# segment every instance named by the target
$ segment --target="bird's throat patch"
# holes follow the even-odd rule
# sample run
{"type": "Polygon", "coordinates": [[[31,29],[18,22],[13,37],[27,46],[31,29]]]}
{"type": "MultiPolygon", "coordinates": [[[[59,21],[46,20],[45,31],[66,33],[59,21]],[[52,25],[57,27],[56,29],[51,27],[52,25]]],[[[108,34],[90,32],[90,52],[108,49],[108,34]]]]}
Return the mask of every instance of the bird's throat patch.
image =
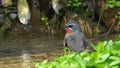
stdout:
{"type": "Polygon", "coordinates": [[[73,33],[72,32],[72,30],[65,28],[66,32],[69,34],[73,33]]]}

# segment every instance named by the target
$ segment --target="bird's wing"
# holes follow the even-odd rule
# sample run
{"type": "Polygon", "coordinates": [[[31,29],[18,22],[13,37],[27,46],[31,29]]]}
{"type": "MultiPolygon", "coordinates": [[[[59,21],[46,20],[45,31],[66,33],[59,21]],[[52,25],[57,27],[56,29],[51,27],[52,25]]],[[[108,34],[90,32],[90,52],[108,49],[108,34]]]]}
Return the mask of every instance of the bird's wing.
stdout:
{"type": "Polygon", "coordinates": [[[81,35],[82,37],[83,45],[81,46],[82,50],[81,48],[82,52],[84,50],[88,50],[86,51],[92,52],[92,46],[91,48],[90,43],[86,38],[86,37],[84,33],[81,33],[80,37],[81,35]]]}
{"type": "Polygon", "coordinates": [[[67,38],[67,44],[71,50],[76,51],[74,52],[79,52],[83,51],[85,47],[84,44],[84,37],[85,37],[83,33],[77,33],[79,34],[74,34],[68,37],[67,38]]]}

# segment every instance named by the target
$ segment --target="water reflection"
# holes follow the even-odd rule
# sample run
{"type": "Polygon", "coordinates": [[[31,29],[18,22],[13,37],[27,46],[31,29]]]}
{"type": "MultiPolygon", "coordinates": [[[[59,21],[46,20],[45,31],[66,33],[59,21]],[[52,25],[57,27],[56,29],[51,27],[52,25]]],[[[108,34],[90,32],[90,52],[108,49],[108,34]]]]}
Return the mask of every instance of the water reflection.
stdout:
{"type": "Polygon", "coordinates": [[[18,34],[12,35],[11,35],[3,40],[1,41],[0,42],[0,68],[34,68],[34,66],[33,62],[34,62],[38,61],[37,62],[41,61],[45,59],[51,59],[55,57],[56,56],[60,56],[63,50],[62,51],[63,47],[62,45],[64,34],[65,33],[59,32],[57,34],[50,36],[49,37],[47,33],[42,34],[44,33],[36,33],[32,32],[34,33],[28,33],[17,35],[18,34]]]}
{"type": "Polygon", "coordinates": [[[31,68],[32,66],[31,67],[32,61],[32,57],[31,59],[29,51],[23,50],[22,53],[21,57],[22,61],[22,68],[31,68]]]}

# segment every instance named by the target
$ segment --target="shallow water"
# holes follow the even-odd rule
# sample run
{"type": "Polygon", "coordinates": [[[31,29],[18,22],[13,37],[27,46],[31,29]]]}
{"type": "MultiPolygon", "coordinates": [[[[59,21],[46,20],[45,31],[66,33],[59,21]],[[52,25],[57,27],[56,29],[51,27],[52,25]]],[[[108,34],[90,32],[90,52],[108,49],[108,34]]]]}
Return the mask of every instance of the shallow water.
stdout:
{"type": "Polygon", "coordinates": [[[51,59],[58,56],[63,55],[63,46],[62,42],[63,44],[64,34],[66,33],[62,32],[58,32],[57,34],[49,35],[47,33],[41,32],[37,33],[33,33],[29,32],[31,33],[15,34],[11,34],[7,37],[1,41],[0,46],[0,68],[34,68],[33,63],[33,62],[38,61],[40,62],[41,61],[45,59],[51,59]]]}

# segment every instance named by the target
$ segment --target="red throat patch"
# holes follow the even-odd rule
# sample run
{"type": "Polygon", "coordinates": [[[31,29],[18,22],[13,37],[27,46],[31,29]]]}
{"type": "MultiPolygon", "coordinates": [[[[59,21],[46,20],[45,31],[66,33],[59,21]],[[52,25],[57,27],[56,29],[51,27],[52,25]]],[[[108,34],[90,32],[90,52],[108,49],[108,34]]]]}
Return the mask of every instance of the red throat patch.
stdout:
{"type": "Polygon", "coordinates": [[[73,33],[72,32],[72,30],[65,28],[66,32],[69,34],[73,33]]]}

